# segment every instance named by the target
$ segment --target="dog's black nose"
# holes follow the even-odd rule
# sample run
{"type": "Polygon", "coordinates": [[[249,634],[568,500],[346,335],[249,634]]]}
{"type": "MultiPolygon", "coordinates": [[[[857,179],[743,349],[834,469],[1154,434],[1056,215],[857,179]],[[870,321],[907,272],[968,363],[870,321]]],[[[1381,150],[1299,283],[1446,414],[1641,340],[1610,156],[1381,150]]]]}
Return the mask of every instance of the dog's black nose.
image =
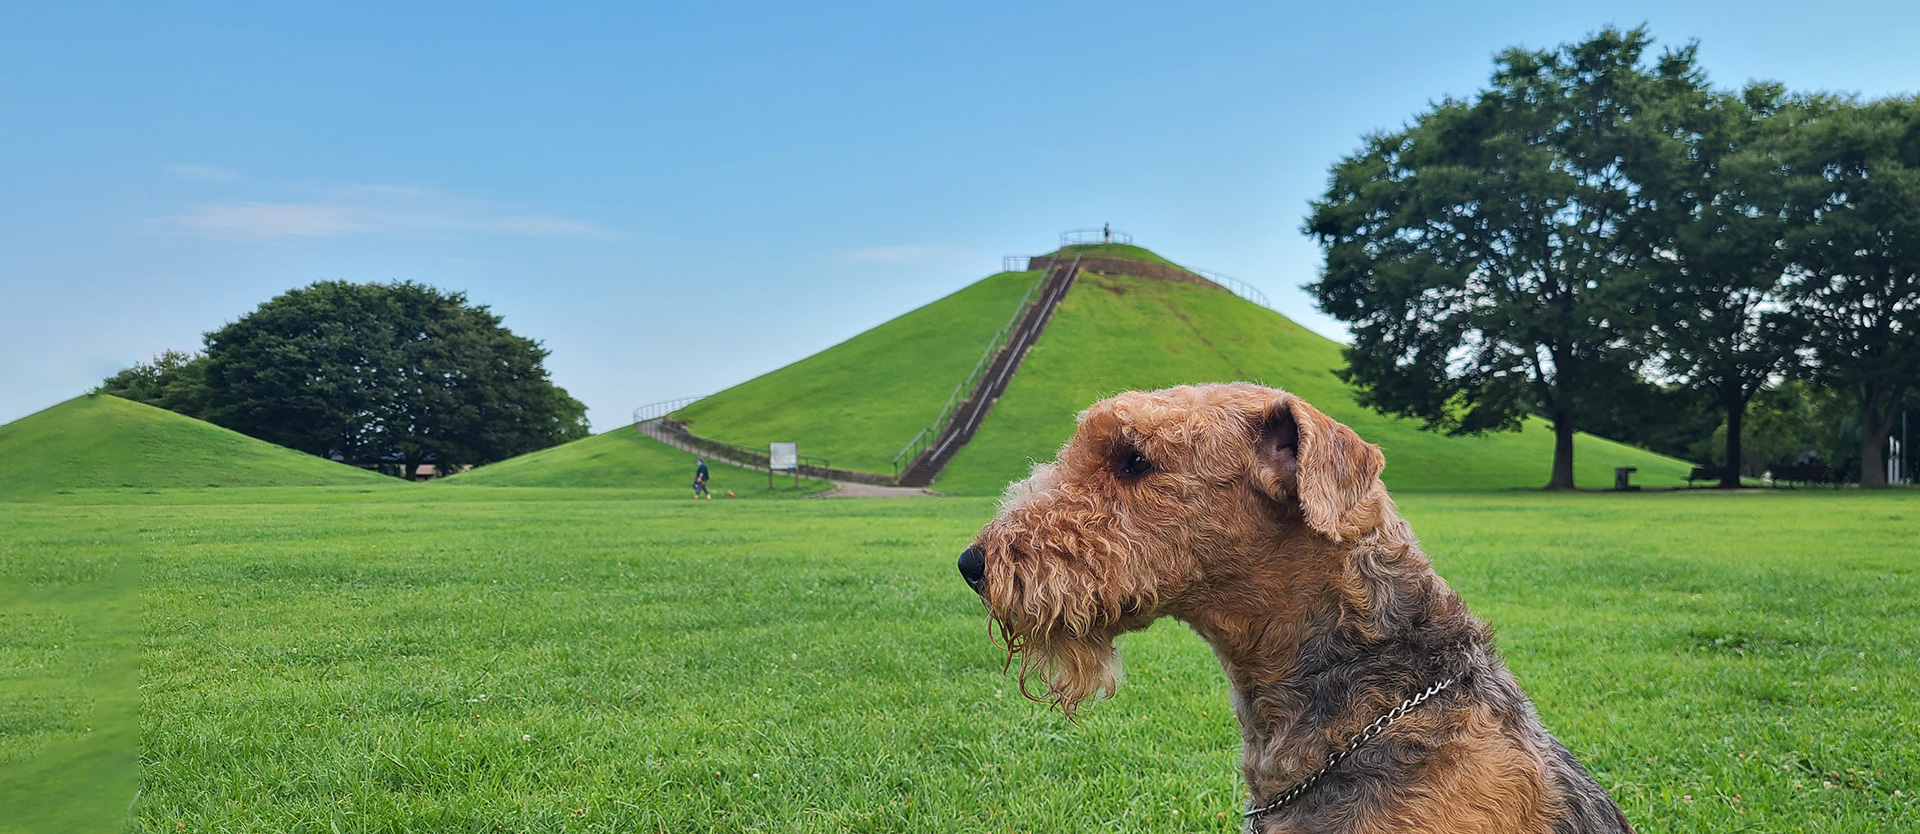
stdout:
{"type": "Polygon", "coordinates": [[[981,594],[984,589],[984,553],[977,547],[969,547],[961,553],[958,562],[959,572],[970,588],[981,594]]]}

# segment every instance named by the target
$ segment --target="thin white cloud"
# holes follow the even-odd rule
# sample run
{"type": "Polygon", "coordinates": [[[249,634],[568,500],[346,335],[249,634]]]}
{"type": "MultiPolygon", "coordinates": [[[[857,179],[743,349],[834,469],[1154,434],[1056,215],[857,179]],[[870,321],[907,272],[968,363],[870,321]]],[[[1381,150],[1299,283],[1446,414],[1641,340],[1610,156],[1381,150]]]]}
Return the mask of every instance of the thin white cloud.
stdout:
{"type": "Polygon", "coordinates": [[[210,239],[234,241],[258,241],[290,238],[335,236],[371,230],[367,225],[358,220],[350,207],[320,204],[240,203],[202,206],[190,213],[157,219],[156,224],[167,229],[210,239]]]}
{"type": "Polygon", "coordinates": [[[931,263],[951,258],[962,253],[958,247],[942,246],[893,245],[862,248],[843,253],[842,259],[856,262],[906,265],[931,263]]]}
{"type": "Polygon", "coordinates": [[[153,219],[151,225],[165,231],[222,241],[261,242],[356,235],[459,231],[533,237],[596,236],[611,232],[587,221],[540,215],[507,214],[492,206],[420,189],[380,185],[354,185],[328,189],[323,200],[290,202],[256,201],[198,205],[184,213],[153,219]]]}
{"type": "Polygon", "coordinates": [[[198,163],[180,163],[166,166],[165,170],[177,177],[190,180],[211,181],[231,181],[239,179],[239,175],[236,171],[218,166],[198,163]]]}

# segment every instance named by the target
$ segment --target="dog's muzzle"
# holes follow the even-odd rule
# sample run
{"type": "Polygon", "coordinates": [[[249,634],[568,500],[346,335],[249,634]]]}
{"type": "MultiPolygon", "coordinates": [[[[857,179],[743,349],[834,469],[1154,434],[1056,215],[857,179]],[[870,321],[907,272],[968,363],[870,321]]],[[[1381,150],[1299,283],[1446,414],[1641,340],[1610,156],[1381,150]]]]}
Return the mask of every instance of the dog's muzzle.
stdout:
{"type": "Polygon", "coordinates": [[[984,593],[985,577],[984,551],[977,547],[969,547],[961,553],[958,562],[958,568],[961,575],[971,589],[978,593],[984,593]]]}

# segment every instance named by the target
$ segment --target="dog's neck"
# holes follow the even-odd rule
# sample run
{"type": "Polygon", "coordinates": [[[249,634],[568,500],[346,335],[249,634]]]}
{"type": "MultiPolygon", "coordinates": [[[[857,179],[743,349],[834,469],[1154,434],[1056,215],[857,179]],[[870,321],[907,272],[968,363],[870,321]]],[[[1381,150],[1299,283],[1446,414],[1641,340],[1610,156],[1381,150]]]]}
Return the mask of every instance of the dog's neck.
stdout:
{"type": "Polygon", "coordinates": [[[1231,682],[1244,745],[1243,772],[1256,798],[1279,792],[1325,761],[1326,755],[1402,699],[1465,669],[1489,641],[1485,627],[1469,616],[1459,598],[1432,570],[1404,522],[1390,514],[1383,524],[1354,542],[1338,543],[1296,527],[1269,545],[1262,559],[1235,560],[1254,569],[1208,583],[1209,606],[1182,616],[1214,647],[1231,682]]]}

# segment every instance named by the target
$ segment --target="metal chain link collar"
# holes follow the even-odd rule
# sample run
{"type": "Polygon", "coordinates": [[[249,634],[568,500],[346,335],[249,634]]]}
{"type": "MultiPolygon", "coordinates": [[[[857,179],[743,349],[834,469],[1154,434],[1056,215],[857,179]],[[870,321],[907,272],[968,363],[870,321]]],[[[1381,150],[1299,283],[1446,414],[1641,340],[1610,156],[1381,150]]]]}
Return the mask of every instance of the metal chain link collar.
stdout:
{"type": "Polygon", "coordinates": [[[1286,790],[1266,805],[1253,808],[1243,813],[1243,818],[1250,818],[1280,809],[1296,800],[1331,770],[1363,744],[1379,734],[1414,708],[1456,682],[1457,676],[1432,685],[1424,691],[1404,700],[1401,704],[1379,717],[1360,732],[1343,748],[1336,750],[1328,756],[1326,763],[1309,775],[1286,790]]]}

